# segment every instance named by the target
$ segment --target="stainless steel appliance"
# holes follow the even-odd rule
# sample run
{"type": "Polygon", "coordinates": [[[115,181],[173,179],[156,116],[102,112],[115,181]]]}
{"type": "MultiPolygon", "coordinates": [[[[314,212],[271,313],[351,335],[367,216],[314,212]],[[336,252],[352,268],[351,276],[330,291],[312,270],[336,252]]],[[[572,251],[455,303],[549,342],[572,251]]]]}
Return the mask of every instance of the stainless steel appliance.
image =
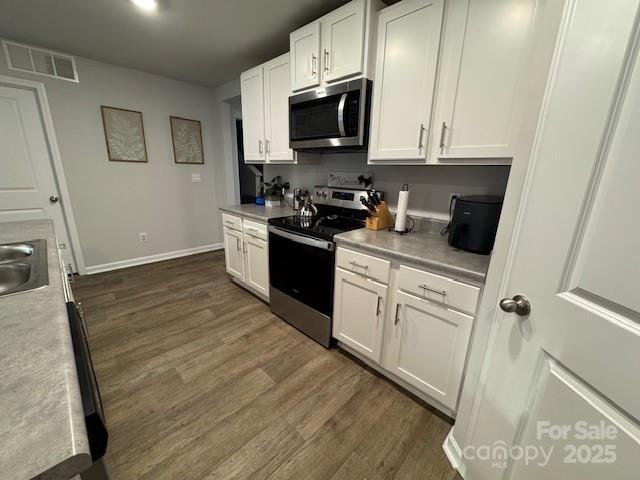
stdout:
{"type": "Polygon", "coordinates": [[[85,417],[85,422],[91,455],[94,462],[103,457],[106,452],[108,440],[108,434],[98,385],[92,363],[87,337],[87,332],[81,310],[77,304],[72,301],[67,301],[67,310],[74,353],[83,408],[85,417]]]}
{"type": "Polygon", "coordinates": [[[368,142],[369,123],[372,82],[365,78],[344,82],[289,97],[290,147],[296,150],[307,151],[337,152],[352,151],[366,151],[368,142]]]}
{"type": "Polygon", "coordinates": [[[293,216],[269,219],[269,228],[270,307],[273,312],[327,348],[331,345],[335,246],[333,239],[334,235],[351,230],[364,227],[368,209],[360,202],[360,197],[368,195],[366,191],[338,189],[323,187],[315,190],[313,197],[318,211],[316,217],[293,216]]]}

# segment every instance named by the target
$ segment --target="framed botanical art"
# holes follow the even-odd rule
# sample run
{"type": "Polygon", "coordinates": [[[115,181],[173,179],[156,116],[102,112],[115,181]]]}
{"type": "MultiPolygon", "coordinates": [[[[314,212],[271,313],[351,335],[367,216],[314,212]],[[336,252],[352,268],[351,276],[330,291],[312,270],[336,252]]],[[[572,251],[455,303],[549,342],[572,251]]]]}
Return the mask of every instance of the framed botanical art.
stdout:
{"type": "Polygon", "coordinates": [[[203,148],[201,126],[200,121],[172,116],[170,118],[173,146],[175,163],[182,164],[204,164],[203,148]]]}
{"type": "Polygon", "coordinates": [[[148,162],[146,147],[142,114],[141,112],[113,107],[101,106],[102,117],[109,161],[138,162],[148,162]]]}

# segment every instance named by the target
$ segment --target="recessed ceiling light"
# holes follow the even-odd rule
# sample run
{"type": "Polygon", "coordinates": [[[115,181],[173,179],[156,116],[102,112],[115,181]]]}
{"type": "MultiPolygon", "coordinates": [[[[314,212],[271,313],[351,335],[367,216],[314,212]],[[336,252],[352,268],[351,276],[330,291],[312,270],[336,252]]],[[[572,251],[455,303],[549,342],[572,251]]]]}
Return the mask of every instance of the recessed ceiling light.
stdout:
{"type": "Polygon", "coordinates": [[[138,7],[146,11],[151,11],[156,10],[158,5],[156,0],[131,0],[132,3],[138,7]]]}

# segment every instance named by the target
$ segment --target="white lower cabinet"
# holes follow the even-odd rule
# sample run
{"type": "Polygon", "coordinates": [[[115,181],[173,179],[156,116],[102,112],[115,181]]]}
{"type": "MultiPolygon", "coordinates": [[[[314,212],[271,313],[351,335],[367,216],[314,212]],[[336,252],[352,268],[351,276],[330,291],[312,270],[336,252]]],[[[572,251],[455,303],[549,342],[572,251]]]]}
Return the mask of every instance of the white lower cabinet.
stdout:
{"type": "Polygon", "coordinates": [[[449,409],[455,410],[464,368],[467,350],[473,322],[473,317],[455,311],[448,308],[403,292],[397,291],[393,308],[393,319],[388,334],[387,350],[384,361],[383,367],[436,400],[449,409]]]}
{"type": "Polygon", "coordinates": [[[400,265],[390,260],[339,247],[336,262],[334,292],[333,336],[348,350],[379,367],[380,371],[406,387],[422,394],[425,400],[434,399],[433,404],[449,414],[455,413],[474,321],[473,314],[476,308],[480,290],[477,286],[470,285],[429,272],[404,265],[400,265]],[[359,269],[346,267],[355,264],[364,267],[359,269]]]}
{"type": "Polygon", "coordinates": [[[226,271],[232,276],[244,283],[244,265],[243,242],[243,236],[242,232],[225,227],[223,228],[226,271]]]}
{"type": "Polygon", "coordinates": [[[227,214],[223,214],[223,227],[225,255],[226,272],[234,277],[236,281],[265,300],[269,300],[269,265],[267,225],[227,214]]]}
{"type": "Polygon", "coordinates": [[[267,241],[258,238],[245,233],[245,268],[246,266],[245,282],[248,286],[265,296],[269,296],[269,282],[268,259],[268,246],[267,241]]]}
{"type": "Polygon", "coordinates": [[[334,302],[333,333],[334,337],[374,362],[381,362],[382,338],[384,326],[384,314],[386,303],[388,287],[362,275],[337,268],[334,283],[334,302]]]}

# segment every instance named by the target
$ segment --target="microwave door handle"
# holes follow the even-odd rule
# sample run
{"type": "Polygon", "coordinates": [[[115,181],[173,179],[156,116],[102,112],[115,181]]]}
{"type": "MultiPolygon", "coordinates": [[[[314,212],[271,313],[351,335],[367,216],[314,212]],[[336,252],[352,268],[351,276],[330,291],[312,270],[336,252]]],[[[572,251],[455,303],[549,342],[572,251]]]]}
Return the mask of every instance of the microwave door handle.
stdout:
{"type": "Polygon", "coordinates": [[[346,137],[346,133],[344,123],[344,113],[345,105],[347,98],[347,93],[343,93],[339,102],[338,111],[338,126],[341,137],[346,137]]]}

